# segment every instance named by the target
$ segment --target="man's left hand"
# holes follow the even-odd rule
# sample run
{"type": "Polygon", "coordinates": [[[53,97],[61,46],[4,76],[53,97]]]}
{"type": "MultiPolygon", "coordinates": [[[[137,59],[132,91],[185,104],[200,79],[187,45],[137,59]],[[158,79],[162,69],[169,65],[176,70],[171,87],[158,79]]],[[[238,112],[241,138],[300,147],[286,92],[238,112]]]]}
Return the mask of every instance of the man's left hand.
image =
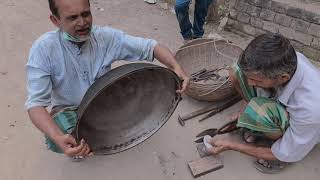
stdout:
{"type": "Polygon", "coordinates": [[[182,93],[186,90],[187,86],[189,85],[190,79],[186,74],[181,68],[182,67],[178,67],[180,68],[174,69],[174,71],[182,81],[182,85],[180,90],[179,88],[176,92],[181,94],[182,93]]]}
{"type": "Polygon", "coordinates": [[[184,71],[183,69],[177,62],[170,50],[166,47],[161,45],[162,44],[157,44],[154,49],[154,57],[161,63],[168,67],[170,69],[174,71],[177,75],[183,82],[181,88],[176,91],[176,92],[181,94],[182,93],[185,91],[190,81],[190,79],[184,71]]]}

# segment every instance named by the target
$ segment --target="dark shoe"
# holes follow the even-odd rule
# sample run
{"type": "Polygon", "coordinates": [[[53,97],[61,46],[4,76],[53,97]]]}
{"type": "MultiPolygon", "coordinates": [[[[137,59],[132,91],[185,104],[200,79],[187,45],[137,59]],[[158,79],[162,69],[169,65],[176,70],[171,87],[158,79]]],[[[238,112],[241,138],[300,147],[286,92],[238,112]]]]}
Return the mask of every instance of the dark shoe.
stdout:
{"type": "Polygon", "coordinates": [[[275,174],[280,172],[290,164],[286,162],[282,162],[278,160],[273,161],[269,161],[261,159],[259,159],[255,161],[254,165],[257,170],[265,174],[275,174]]]}

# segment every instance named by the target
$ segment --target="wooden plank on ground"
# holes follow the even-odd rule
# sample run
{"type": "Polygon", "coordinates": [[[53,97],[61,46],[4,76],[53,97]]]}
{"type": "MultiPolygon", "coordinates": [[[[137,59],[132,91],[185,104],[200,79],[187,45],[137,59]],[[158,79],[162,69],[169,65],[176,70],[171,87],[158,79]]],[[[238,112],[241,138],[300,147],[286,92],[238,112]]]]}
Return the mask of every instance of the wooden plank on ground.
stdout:
{"type": "Polygon", "coordinates": [[[207,156],[200,159],[189,162],[188,165],[190,169],[193,176],[194,177],[196,178],[211,172],[219,169],[223,168],[223,164],[221,160],[217,157],[213,156],[207,156]]]}

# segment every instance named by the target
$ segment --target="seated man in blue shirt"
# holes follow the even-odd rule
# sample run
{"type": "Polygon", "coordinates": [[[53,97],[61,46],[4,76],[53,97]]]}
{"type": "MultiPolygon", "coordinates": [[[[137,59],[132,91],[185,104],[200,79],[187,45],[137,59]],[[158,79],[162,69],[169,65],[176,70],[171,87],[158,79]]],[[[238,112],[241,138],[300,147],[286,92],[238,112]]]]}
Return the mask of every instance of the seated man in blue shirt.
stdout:
{"type": "MultiPolygon", "coordinates": [[[[76,156],[85,157],[90,154],[90,149],[87,143],[83,139],[79,145],[72,136],[68,134],[68,129],[64,129],[64,123],[58,123],[59,119],[54,119],[54,112],[51,117],[45,108],[49,106],[55,107],[68,106],[78,107],[87,89],[100,77],[111,69],[111,64],[116,60],[126,60],[130,61],[143,60],[152,61],[154,57],[176,73],[183,81],[182,89],[176,91],[182,93],[186,88],[189,82],[189,78],[167,48],[159,44],[154,40],[130,36],[118,30],[105,27],[98,27],[92,26],[92,18],[89,0],[49,0],[49,6],[52,13],[50,17],[52,23],[59,28],[57,31],[48,32],[41,36],[33,45],[31,49],[27,65],[26,64],[28,98],[26,104],[30,118],[34,125],[46,135],[47,139],[48,148],[56,152],[60,152],[72,157],[76,156]]],[[[73,109],[68,109],[64,115],[59,118],[74,118],[75,115],[73,109]]]]}
{"type": "Polygon", "coordinates": [[[320,141],[320,113],[319,108],[320,96],[319,92],[320,86],[320,71],[310,63],[310,62],[303,54],[296,52],[288,40],[281,35],[271,33],[258,36],[247,47],[240,57],[231,76],[235,86],[247,103],[242,113],[238,117],[237,126],[245,129],[243,136],[245,141],[252,144],[244,144],[228,140],[216,140],[209,137],[206,138],[213,147],[207,149],[212,153],[217,154],[227,150],[234,150],[258,158],[255,164],[257,169],[265,173],[273,173],[278,172],[285,167],[288,162],[296,162],[302,160],[320,141]],[[261,137],[271,140],[262,146],[256,144],[261,137]]]}

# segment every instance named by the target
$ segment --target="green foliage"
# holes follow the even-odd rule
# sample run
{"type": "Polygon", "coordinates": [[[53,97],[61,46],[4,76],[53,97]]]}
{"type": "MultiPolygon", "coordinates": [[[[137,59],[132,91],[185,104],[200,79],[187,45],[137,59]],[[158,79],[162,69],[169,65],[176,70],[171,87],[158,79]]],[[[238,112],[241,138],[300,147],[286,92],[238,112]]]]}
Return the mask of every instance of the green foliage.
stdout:
{"type": "Polygon", "coordinates": [[[221,3],[218,7],[218,12],[221,18],[228,16],[229,12],[229,0],[224,0],[223,3],[221,3]]]}

